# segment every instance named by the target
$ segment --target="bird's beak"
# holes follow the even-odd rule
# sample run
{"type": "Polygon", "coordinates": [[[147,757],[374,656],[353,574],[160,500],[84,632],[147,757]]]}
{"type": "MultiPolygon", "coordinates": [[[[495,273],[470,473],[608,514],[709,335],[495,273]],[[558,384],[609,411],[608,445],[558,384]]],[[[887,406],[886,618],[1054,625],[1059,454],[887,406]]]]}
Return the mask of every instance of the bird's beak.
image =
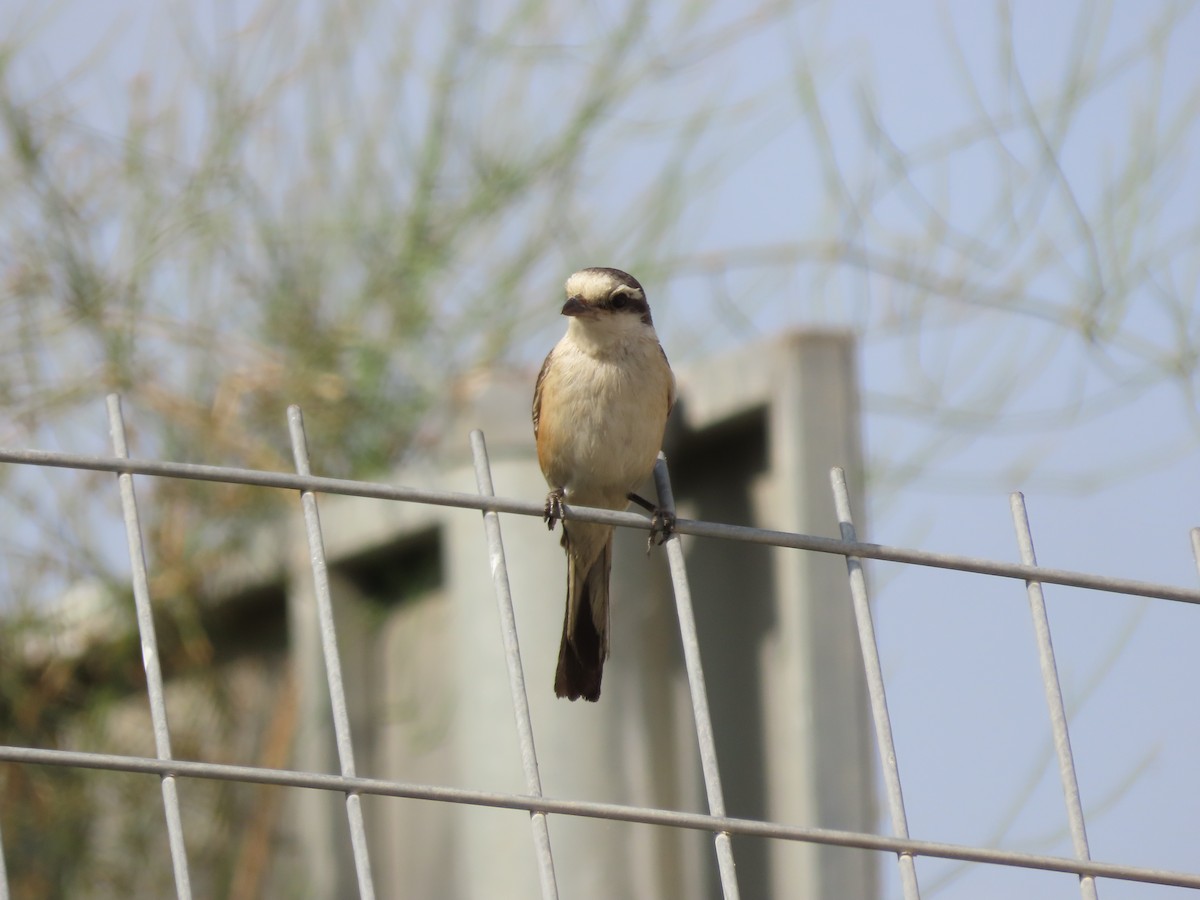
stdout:
{"type": "Polygon", "coordinates": [[[588,306],[577,296],[570,296],[562,308],[561,315],[573,317],[582,315],[588,312],[588,306]]]}

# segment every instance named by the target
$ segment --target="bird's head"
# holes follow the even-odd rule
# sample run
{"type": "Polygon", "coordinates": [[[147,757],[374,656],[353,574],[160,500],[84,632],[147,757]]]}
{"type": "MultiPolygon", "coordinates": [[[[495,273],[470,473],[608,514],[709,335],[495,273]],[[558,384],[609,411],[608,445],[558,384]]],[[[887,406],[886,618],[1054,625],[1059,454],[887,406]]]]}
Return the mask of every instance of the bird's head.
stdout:
{"type": "Polygon", "coordinates": [[[621,270],[603,267],[594,267],[581,270],[570,276],[566,283],[567,300],[562,309],[562,315],[571,317],[570,330],[577,333],[586,334],[594,340],[609,336],[615,338],[632,333],[653,333],[652,318],[643,288],[634,277],[621,270]]]}

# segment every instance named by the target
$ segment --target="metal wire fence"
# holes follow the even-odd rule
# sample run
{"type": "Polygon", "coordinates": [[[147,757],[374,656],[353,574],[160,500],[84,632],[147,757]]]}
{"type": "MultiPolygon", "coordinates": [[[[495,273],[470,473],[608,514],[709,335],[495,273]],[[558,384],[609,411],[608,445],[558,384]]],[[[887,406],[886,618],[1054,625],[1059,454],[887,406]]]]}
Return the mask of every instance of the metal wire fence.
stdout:
{"type": "MultiPolygon", "coordinates": [[[[1038,566],[1022,494],[1010,498],[1022,562],[1018,564],[865,543],[856,536],[844,472],[834,468],[830,478],[842,539],[680,518],[665,545],[675,597],[708,807],[707,814],[543,796],[498,513],[542,517],[542,503],[495,496],[483,433],[470,434],[478,494],[438,491],[312,475],[301,411],[290,407],[288,419],[296,473],[287,473],[129,458],[119,397],[110,396],[107,407],[113,456],[102,457],[29,450],[0,450],[0,463],[108,472],[116,474],[132,569],[132,583],[155,741],[156,758],[0,745],[0,762],[150,774],[160,779],[176,894],[182,900],[193,895],[176,781],[184,778],[307,788],[343,794],[360,897],[373,899],[375,891],[361,802],[364,794],[528,811],[543,898],[558,897],[548,815],[576,816],[696,830],[711,834],[724,898],[739,897],[731,834],[887,852],[896,855],[903,896],[908,900],[920,897],[915,858],[927,857],[1077,874],[1082,898],[1095,898],[1097,878],[1200,889],[1200,873],[1156,869],[1091,859],[1042,585],[1047,583],[1200,605],[1200,590],[1038,566]],[[324,493],[471,509],[482,511],[526,787],[525,794],[480,791],[361,777],[357,774],[316,495],[324,493]],[[303,511],[340,771],[332,774],[174,759],[172,752],[134,481],[135,476],[190,479],[297,491],[303,511]],[[892,830],[889,836],[727,816],[680,534],[685,534],[845,557],[892,830]],[[1062,857],[916,839],[909,835],[900,773],[863,568],[864,559],[940,568],[1024,581],[1028,595],[1074,855],[1062,857]]],[[[646,530],[650,520],[637,514],[567,506],[566,518],[646,530]]],[[[660,457],[654,473],[661,505],[675,509],[666,459],[660,457]]],[[[9,889],[0,834],[0,900],[8,900],[9,889]]],[[[1200,568],[1200,527],[1190,534],[1200,568]]]]}

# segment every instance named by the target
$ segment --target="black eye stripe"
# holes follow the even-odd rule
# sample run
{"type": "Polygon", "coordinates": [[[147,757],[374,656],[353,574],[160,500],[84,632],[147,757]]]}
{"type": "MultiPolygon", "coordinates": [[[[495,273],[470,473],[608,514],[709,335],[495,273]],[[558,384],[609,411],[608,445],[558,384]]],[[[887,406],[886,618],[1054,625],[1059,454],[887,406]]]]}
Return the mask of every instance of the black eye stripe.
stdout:
{"type": "Polygon", "coordinates": [[[648,303],[643,297],[631,297],[627,295],[616,295],[624,297],[626,301],[625,306],[618,308],[611,303],[614,298],[610,297],[606,304],[609,309],[621,313],[631,313],[639,315],[640,319],[643,324],[652,326],[652,319],[648,303]]]}
{"type": "Polygon", "coordinates": [[[623,291],[619,291],[610,295],[602,305],[605,309],[624,311],[631,311],[641,313],[647,312],[649,308],[646,300],[642,297],[631,295],[623,291]]]}

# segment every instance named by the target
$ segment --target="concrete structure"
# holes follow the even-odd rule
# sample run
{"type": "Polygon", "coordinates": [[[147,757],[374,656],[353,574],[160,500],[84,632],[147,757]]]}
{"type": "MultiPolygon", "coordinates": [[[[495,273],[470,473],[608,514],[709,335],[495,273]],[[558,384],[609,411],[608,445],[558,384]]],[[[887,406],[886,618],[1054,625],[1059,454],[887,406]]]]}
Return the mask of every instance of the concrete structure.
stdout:
{"type": "MultiPolygon", "coordinates": [[[[324,496],[321,507],[360,774],[489,790],[525,791],[482,527],[478,512],[324,496]]],[[[874,755],[859,651],[842,558],[748,545],[684,538],[729,814],[866,832],[875,829],[874,755]]],[[[564,601],[565,563],[557,539],[532,517],[501,517],[544,790],[547,795],[702,811],[706,809],[670,588],[662,551],[645,556],[643,532],[619,534],[613,574],[613,650],[598,705],[556,700],[551,689],[564,601]]],[[[838,333],[790,335],[699,366],[679,369],[680,399],[668,438],[668,457],[681,516],[833,536],[839,533],[828,486],[828,467],[839,464],[861,485],[859,418],[852,340],[838,333]]],[[[494,898],[539,896],[527,815],[521,813],[377,798],[363,799],[379,896],[494,898]]],[[[712,841],[703,834],[558,816],[549,823],[561,894],[570,898],[694,898],[718,893],[712,841]]],[[[394,480],[406,484],[475,492],[466,433],[477,426],[486,433],[497,495],[534,499],[545,496],[529,425],[532,374],[483,376],[464,386],[455,421],[443,431],[434,468],[404,470],[394,480]]],[[[865,852],[734,838],[743,897],[875,897],[877,858],[865,852]]],[[[303,537],[296,533],[289,596],[290,643],[298,677],[299,707],[294,766],[322,771],[337,770],[303,537]]],[[[297,791],[290,798],[294,857],[314,897],[355,896],[342,797],[297,791]]]]}

